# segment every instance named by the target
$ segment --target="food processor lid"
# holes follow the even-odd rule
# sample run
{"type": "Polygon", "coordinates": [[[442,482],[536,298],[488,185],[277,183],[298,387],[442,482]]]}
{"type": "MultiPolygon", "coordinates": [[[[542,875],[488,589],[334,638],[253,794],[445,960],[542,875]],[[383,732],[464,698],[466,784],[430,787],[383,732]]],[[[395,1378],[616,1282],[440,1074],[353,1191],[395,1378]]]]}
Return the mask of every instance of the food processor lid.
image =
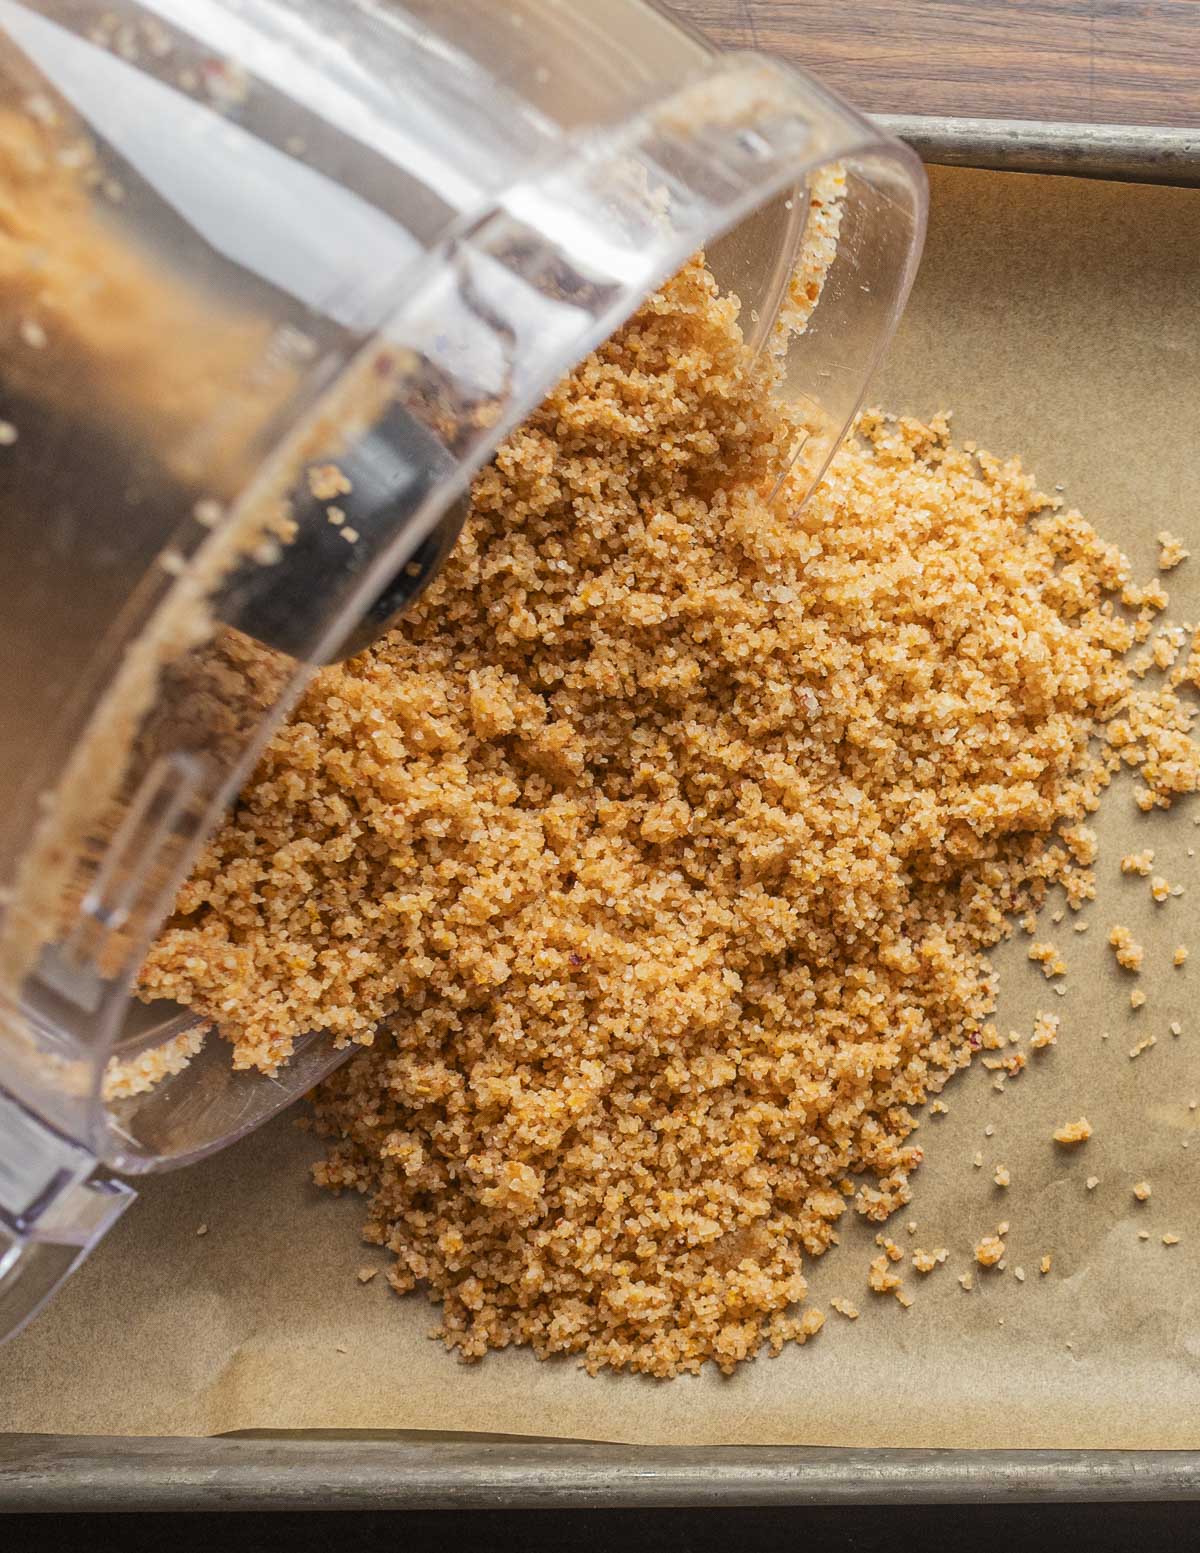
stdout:
{"type": "Polygon", "coordinates": [[[471,476],[556,381],[700,247],[765,342],[807,251],[833,241],[811,214],[835,206],[841,233],[787,360],[787,389],[810,403],[812,433],[799,454],[815,482],[843,432],[904,303],[923,239],[924,178],[913,156],[801,73],[753,55],[720,56],[642,0],[612,0],[602,33],[584,8],[527,0],[481,12],[472,0],[345,7],[336,0],[167,0],[118,6],[0,0],[0,200],[21,209],[18,237],[0,257],[0,327],[18,342],[0,364],[0,548],[15,603],[0,631],[12,687],[0,695],[0,891],[0,1333],[28,1315],[128,1204],[131,1189],[95,1167],[135,1173],[194,1160],[242,1135],[315,1084],[345,1053],[315,1031],[274,1074],[234,1072],[226,1044],[184,1010],[133,1000],[136,971],[192,859],[315,667],[362,646],[427,580],[457,537],[471,476]]]}

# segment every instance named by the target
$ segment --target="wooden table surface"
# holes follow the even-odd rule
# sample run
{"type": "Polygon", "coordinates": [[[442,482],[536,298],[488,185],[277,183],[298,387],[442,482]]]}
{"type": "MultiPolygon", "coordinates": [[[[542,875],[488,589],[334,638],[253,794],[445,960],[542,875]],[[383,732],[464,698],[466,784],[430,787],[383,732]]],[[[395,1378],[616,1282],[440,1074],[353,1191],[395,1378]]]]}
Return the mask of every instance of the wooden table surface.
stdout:
{"type": "Polygon", "coordinates": [[[777,53],[815,71],[867,112],[1175,126],[1200,129],[1200,0],[670,0],[673,7],[723,46],[754,48],[777,53]]]}

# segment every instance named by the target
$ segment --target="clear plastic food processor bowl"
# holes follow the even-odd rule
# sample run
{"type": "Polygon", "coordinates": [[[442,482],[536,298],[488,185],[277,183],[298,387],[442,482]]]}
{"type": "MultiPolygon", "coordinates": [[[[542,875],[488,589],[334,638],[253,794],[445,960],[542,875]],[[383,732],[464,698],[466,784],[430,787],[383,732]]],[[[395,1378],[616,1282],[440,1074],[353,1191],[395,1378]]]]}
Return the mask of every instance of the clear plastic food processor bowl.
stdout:
{"type": "Polygon", "coordinates": [[[132,980],[191,859],[315,666],[350,652],[401,610],[455,541],[471,475],[553,384],[701,246],[721,282],[739,295],[752,341],[766,338],[808,242],[814,179],[842,190],[837,248],[815,307],[787,360],[788,391],[809,401],[813,433],[798,454],[814,481],[841,437],[903,305],[923,240],[924,178],[916,160],[816,82],[763,57],[720,54],[644,0],[99,0],[0,0],[0,950],[0,1333],[17,1328],[131,1201],[126,1176],[187,1162],[241,1136],[309,1088],[345,1055],[315,1031],[276,1077],[233,1070],[229,1046],[180,1007],[134,1000],[132,980]]]}

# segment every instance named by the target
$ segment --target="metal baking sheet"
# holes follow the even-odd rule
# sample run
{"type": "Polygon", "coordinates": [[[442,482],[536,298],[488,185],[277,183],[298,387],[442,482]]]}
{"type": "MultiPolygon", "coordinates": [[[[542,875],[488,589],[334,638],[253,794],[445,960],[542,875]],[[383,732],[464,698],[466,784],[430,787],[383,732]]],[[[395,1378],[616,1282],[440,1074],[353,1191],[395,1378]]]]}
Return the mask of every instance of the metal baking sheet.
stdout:
{"type": "Polygon", "coordinates": [[[942,165],[1200,187],[1200,128],[1189,129],[1079,123],[893,115],[875,115],[876,122],[912,145],[927,163],[942,165]]]}
{"type": "MultiPolygon", "coordinates": [[[[0,1434],[0,1511],[434,1508],[457,1506],[573,1506],[998,1501],[1200,1499],[1200,1451],[921,1451],[759,1447],[657,1448],[422,1434],[381,1437],[288,1435],[161,1439],[0,1434]]],[[[1189,132],[962,120],[887,120],[932,162],[1200,186],[1200,137],[1189,132]]]]}
{"type": "Polygon", "coordinates": [[[716,1450],[622,1447],[570,1442],[501,1441],[478,1438],[297,1438],[121,1439],[86,1437],[15,1436],[0,1440],[0,1512],[129,1511],[361,1510],[459,1508],[601,1508],[693,1505],[872,1504],[972,1502],[1189,1500],[1200,1497],[1200,1454],[1187,1452],[1068,1452],[870,1451],[809,1448],[728,1447],[716,1450]]]}

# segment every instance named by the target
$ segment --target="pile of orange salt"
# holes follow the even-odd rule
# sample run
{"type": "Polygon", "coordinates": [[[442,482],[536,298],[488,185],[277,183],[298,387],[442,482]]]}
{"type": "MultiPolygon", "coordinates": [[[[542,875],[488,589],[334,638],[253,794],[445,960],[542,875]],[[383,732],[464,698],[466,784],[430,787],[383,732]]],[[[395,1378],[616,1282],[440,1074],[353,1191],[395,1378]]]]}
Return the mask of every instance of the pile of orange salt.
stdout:
{"type": "Polygon", "coordinates": [[[391,1250],[396,1290],[422,1285],[442,1304],[442,1337],[468,1359],[511,1343],[665,1377],[811,1337],[824,1318],[805,1304],[804,1259],[830,1247],[847,1204],[878,1221],[910,1198],[916,1112],[984,1042],[996,987],[985,952],[1058,881],[1076,906],[1092,895],[1090,815],[1122,758],[1139,768],[1148,806],[1200,786],[1184,680],[1200,682],[1197,655],[1168,654],[1161,679],[1134,677],[1124,658],[1166,602],[1160,588],[1132,590],[1126,560],[1010,463],[950,443],[947,424],[867,416],[801,511],[786,470],[799,425],[774,392],[773,368],[744,350],[736,310],[696,260],[560,385],[474,482],[472,521],[444,572],[401,625],[367,653],[319,675],[202,856],[142,974],[142,993],[184,1002],[217,1024],[240,1065],[274,1069],[304,1032],[321,1027],[364,1047],[316,1095],[314,1124],[329,1145],[316,1179],[366,1196],[366,1238],[391,1250]]]}

